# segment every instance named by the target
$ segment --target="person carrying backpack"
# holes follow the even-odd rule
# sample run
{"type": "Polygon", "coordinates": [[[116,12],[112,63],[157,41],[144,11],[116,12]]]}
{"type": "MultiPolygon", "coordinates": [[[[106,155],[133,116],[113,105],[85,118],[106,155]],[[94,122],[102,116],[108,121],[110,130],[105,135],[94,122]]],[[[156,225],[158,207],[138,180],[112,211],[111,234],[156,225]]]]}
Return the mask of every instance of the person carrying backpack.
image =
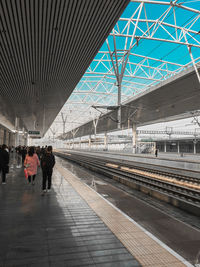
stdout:
{"type": "Polygon", "coordinates": [[[44,193],[49,192],[51,188],[51,182],[52,178],[53,168],[55,164],[55,158],[52,152],[52,146],[48,146],[45,154],[42,156],[41,161],[41,166],[43,175],[42,190],[42,195],[44,195],[44,193]],[[48,191],[46,187],[47,182],[48,179],[48,191]]]}

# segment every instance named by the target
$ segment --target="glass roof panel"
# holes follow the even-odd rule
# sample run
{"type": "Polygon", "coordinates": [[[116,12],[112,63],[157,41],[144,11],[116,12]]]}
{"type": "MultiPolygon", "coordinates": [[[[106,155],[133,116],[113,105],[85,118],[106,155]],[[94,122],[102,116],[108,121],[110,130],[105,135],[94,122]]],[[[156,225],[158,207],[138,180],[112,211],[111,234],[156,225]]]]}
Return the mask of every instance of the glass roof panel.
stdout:
{"type": "MultiPolygon", "coordinates": [[[[178,1],[180,0],[170,1],[132,0],[126,9],[82,78],[72,94],[63,107],[46,135],[51,135],[52,130],[55,130],[57,136],[69,131],[91,120],[100,115],[100,111],[93,108],[92,106],[113,106],[118,104],[118,84],[121,78],[122,91],[121,89],[121,102],[127,101],[138,94],[184,70],[189,66],[193,66],[200,63],[200,0],[178,1]]],[[[102,112],[106,112],[105,107],[102,112]]]]}

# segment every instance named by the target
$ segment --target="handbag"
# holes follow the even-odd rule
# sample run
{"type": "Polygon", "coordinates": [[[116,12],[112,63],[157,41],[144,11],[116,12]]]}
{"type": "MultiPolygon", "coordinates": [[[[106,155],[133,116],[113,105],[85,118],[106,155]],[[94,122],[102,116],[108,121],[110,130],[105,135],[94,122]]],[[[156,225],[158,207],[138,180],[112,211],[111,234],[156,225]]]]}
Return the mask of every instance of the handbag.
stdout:
{"type": "Polygon", "coordinates": [[[28,177],[28,172],[26,168],[24,168],[24,171],[25,179],[29,178],[28,177]]]}

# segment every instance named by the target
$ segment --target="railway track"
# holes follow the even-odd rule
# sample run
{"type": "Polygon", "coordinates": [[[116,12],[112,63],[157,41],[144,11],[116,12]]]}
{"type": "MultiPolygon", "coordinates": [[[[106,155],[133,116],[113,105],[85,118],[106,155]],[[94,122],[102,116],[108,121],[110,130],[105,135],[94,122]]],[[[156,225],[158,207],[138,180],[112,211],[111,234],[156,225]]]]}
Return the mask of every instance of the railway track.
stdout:
{"type": "Polygon", "coordinates": [[[123,163],[110,160],[87,155],[85,156],[78,154],[61,153],[57,153],[57,155],[66,158],[84,166],[93,170],[99,172],[116,180],[131,187],[136,189],[172,204],[180,208],[188,211],[197,215],[200,215],[200,179],[194,178],[189,177],[160,171],[152,170],[151,169],[133,166],[133,164],[123,162],[123,163]]]}

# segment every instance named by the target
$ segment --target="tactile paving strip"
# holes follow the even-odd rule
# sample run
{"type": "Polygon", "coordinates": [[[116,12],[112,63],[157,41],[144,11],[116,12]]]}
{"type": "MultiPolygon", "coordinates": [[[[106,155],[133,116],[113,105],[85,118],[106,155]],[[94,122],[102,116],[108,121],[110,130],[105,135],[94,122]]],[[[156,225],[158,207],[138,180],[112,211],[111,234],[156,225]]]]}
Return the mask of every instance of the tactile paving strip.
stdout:
{"type": "Polygon", "coordinates": [[[189,266],[187,263],[185,264],[149,236],[141,229],[118,210],[116,209],[91,188],[86,185],[78,178],[66,169],[57,163],[56,166],[57,169],[63,176],[74,188],[80,195],[96,213],[108,227],[123,244],[130,252],[140,263],[143,266],[152,266],[156,267],[167,266],[179,267],[184,266],[189,266]]]}

